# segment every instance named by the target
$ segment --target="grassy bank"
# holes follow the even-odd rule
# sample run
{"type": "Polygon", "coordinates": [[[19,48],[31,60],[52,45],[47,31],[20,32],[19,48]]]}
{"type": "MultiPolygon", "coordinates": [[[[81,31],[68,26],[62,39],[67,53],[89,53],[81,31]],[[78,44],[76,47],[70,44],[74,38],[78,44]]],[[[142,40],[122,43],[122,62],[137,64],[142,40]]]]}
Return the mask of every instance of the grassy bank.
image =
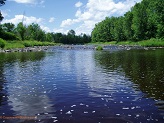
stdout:
{"type": "Polygon", "coordinates": [[[58,44],[51,42],[46,42],[32,41],[6,41],[4,49],[8,49],[23,48],[27,47],[42,46],[53,46],[58,44]]]}
{"type": "Polygon", "coordinates": [[[110,42],[95,42],[89,43],[87,44],[96,45],[133,45],[131,46],[135,45],[147,47],[164,47],[164,39],[149,39],[151,40],[137,41],[139,42],[129,41],[122,41],[118,42],[114,41],[110,42]]]}

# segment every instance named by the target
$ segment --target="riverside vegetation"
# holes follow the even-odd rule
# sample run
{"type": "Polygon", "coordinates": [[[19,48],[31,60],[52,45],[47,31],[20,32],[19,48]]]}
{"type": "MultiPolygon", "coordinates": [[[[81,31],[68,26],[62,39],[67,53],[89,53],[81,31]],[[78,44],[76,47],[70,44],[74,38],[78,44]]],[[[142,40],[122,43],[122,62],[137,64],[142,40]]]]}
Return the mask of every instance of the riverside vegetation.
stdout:
{"type": "Polygon", "coordinates": [[[163,15],[164,9],[164,1],[162,0],[142,0],[142,2],[140,3],[136,3],[134,7],[130,8],[132,9],[123,15],[125,16],[117,17],[110,17],[112,18],[107,17],[101,22],[95,25],[95,27],[92,32],[92,42],[96,43],[111,44],[137,45],[146,46],[164,46],[164,13],[163,15]]]}
{"type": "MultiPolygon", "coordinates": [[[[77,35],[74,30],[70,30],[67,34],[57,33],[47,33],[43,30],[41,28],[38,24],[34,23],[30,24],[31,25],[26,25],[21,22],[17,25],[11,24],[13,23],[8,23],[0,24],[0,48],[6,49],[19,48],[38,46],[44,46],[60,44],[85,44],[112,45],[137,45],[149,47],[164,47],[164,13],[163,15],[164,9],[164,4],[163,0],[143,0],[139,3],[136,3],[134,7],[132,7],[130,11],[126,12],[123,16],[119,17],[106,17],[103,21],[96,24],[90,36],[85,34],[77,35]]],[[[0,22],[4,18],[0,12],[0,22]]],[[[5,0],[2,0],[1,5],[5,4],[5,0]]],[[[97,50],[103,49],[99,47],[97,50]]]]}

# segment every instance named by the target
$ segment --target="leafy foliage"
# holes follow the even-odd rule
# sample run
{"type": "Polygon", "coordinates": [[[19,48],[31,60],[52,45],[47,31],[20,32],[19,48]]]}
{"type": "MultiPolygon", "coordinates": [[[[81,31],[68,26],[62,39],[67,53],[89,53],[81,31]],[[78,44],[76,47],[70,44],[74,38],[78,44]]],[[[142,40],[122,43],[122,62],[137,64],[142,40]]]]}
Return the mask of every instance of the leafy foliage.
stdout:
{"type": "MultiPolygon", "coordinates": [[[[41,29],[41,27],[37,24],[33,23],[27,26],[21,22],[16,26],[11,23],[7,23],[0,25],[0,38],[7,40],[20,40],[24,41],[27,40],[36,41],[45,42],[45,41],[57,43],[70,44],[82,44],[91,42],[91,37],[89,35],[83,34],[77,36],[75,31],[74,30],[70,30],[67,34],[57,33],[47,33],[41,29]]],[[[25,43],[26,46],[30,46],[32,44],[30,43],[25,43]]]]}
{"type": "Polygon", "coordinates": [[[158,38],[156,39],[163,38],[164,38],[164,4],[163,0],[144,0],[140,3],[138,3],[130,10],[132,11],[127,12],[124,16],[120,17],[114,17],[108,18],[108,17],[104,20],[95,25],[95,28],[93,29],[91,37],[92,37],[92,42],[108,42],[115,41],[119,42],[120,41],[131,40],[135,41],[146,40],[153,38],[158,38]]]}
{"type": "Polygon", "coordinates": [[[7,43],[2,39],[0,37],[0,48],[4,48],[5,47],[5,43],[7,43]]]}
{"type": "MultiPolygon", "coordinates": [[[[0,0],[0,6],[4,5],[6,0],[0,0]]],[[[0,21],[2,21],[4,17],[2,15],[0,10],[0,21]]]]}
{"type": "Polygon", "coordinates": [[[98,46],[97,48],[96,46],[96,50],[100,51],[104,49],[103,48],[102,46],[98,46]]]}

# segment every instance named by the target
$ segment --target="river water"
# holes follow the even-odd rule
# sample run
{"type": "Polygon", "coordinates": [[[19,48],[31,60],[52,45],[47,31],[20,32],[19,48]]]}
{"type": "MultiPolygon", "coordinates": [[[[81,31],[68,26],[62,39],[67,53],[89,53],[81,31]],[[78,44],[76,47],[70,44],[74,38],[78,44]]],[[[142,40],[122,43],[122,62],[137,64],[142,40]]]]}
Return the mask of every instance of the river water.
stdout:
{"type": "Polygon", "coordinates": [[[162,123],[164,120],[164,49],[147,49],[115,50],[97,51],[89,49],[84,50],[80,49],[59,49],[53,48],[45,52],[12,53],[0,53],[0,122],[13,123],[33,123],[37,122],[44,123],[50,123],[54,122],[59,123],[84,123],[86,122],[91,123],[155,123],[153,122],[162,123]]]}

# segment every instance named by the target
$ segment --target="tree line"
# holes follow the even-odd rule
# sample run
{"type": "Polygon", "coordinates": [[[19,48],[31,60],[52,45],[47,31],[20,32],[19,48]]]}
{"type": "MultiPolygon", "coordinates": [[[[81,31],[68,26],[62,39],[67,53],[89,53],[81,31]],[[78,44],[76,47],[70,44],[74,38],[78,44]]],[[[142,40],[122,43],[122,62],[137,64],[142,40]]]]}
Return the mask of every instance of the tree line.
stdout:
{"type": "MultiPolygon", "coordinates": [[[[20,40],[24,41],[25,40],[30,40],[43,41],[41,42],[45,41],[58,43],[69,44],[82,44],[91,42],[91,36],[85,34],[77,35],[76,34],[74,30],[68,30],[70,31],[66,34],[58,33],[47,33],[43,30],[41,28],[38,24],[34,23],[31,24],[27,26],[22,23],[24,22],[21,22],[17,25],[15,25],[11,23],[0,24],[0,38],[4,39],[5,40],[11,40],[9,41],[16,40],[20,40]]],[[[4,5],[6,1],[7,0],[0,0],[0,6],[4,5]]],[[[2,15],[0,11],[0,22],[2,21],[4,17],[2,15]]]]}
{"type": "Polygon", "coordinates": [[[119,42],[120,41],[124,41],[128,40],[135,41],[147,40],[152,38],[163,39],[164,37],[164,1],[162,0],[142,0],[142,2],[140,3],[136,3],[134,7],[130,8],[132,9],[123,15],[125,16],[117,17],[110,17],[112,18],[106,17],[103,21],[96,24],[92,32],[91,37],[92,41],[95,42],[106,42],[115,41],[119,42]]]}
{"type": "Polygon", "coordinates": [[[21,22],[16,26],[11,23],[5,23],[0,25],[0,38],[4,39],[5,40],[22,40],[22,41],[26,40],[30,40],[43,41],[41,42],[45,41],[58,43],[69,44],[82,44],[87,43],[91,41],[91,37],[89,35],[83,34],[77,36],[74,30],[70,30],[67,34],[57,33],[47,33],[43,30],[41,28],[38,24],[34,23],[31,24],[27,26],[21,22]]]}

